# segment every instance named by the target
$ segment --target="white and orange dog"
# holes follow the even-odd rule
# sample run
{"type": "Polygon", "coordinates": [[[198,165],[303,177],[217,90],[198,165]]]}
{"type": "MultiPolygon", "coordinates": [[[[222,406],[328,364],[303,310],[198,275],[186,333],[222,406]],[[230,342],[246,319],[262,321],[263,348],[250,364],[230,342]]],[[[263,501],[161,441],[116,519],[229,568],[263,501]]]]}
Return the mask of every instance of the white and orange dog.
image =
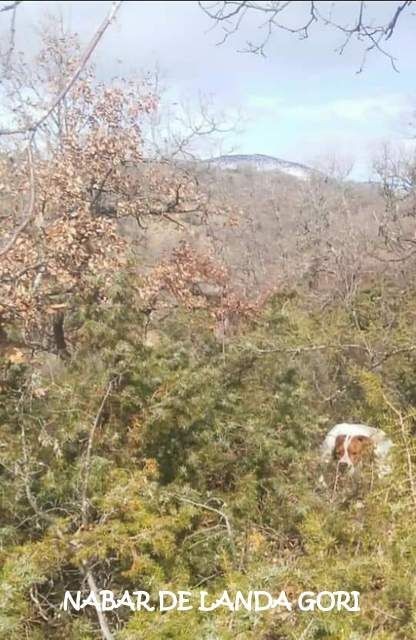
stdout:
{"type": "Polygon", "coordinates": [[[364,459],[372,457],[374,460],[378,476],[382,477],[389,474],[391,470],[389,462],[389,456],[391,448],[393,444],[383,431],[367,425],[359,424],[342,423],[334,426],[327,434],[321,449],[321,459],[324,463],[328,463],[332,460],[336,461],[338,465],[346,465],[352,474],[364,459]]]}

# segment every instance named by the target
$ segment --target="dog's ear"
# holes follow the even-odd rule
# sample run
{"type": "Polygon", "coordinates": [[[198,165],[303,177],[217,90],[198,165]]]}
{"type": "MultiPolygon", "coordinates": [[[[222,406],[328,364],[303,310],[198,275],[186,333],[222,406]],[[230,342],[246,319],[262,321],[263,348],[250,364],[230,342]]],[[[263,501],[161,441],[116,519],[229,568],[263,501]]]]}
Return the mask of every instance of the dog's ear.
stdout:
{"type": "Polygon", "coordinates": [[[345,435],[338,435],[336,438],[332,451],[332,455],[335,459],[339,456],[342,451],[346,437],[345,435]]]}

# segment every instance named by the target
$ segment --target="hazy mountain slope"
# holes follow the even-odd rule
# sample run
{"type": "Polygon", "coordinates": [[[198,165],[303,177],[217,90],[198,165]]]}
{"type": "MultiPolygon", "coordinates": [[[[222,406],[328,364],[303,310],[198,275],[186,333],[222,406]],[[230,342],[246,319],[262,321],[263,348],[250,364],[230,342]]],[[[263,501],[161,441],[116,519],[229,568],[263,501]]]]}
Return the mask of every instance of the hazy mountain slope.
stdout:
{"type": "Polygon", "coordinates": [[[260,171],[278,171],[298,178],[304,180],[308,178],[316,172],[311,168],[300,163],[285,160],[271,156],[260,154],[235,154],[231,155],[224,155],[205,161],[211,167],[217,167],[221,169],[232,170],[242,169],[246,167],[260,171]]]}
{"type": "Polygon", "coordinates": [[[167,228],[163,220],[153,222],[151,232],[131,226],[127,231],[140,246],[140,254],[145,265],[150,266],[171,252],[179,242],[185,241],[203,253],[209,251],[230,268],[235,283],[247,290],[254,291],[264,287],[279,286],[284,282],[315,284],[317,276],[322,281],[334,276],[350,260],[356,262],[366,255],[365,244],[377,236],[376,211],[379,218],[383,205],[377,187],[353,182],[338,183],[314,171],[308,180],[300,180],[279,170],[260,170],[249,163],[232,170],[223,170],[224,166],[197,163],[193,168],[200,186],[218,206],[218,210],[232,210],[232,220],[228,214],[212,216],[202,223],[198,213],[187,214],[180,218],[182,224],[167,228]]]}

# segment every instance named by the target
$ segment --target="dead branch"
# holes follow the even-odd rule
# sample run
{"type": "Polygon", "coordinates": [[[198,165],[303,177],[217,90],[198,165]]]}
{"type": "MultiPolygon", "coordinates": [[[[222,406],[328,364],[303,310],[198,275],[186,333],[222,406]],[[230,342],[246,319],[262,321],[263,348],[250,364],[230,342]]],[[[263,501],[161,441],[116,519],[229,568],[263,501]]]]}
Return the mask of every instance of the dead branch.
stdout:
{"type": "Polygon", "coordinates": [[[220,510],[203,503],[201,503],[177,494],[170,494],[175,498],[181,501],[192,505],[215,513],[221,517],[224,522],[228,537],[230,542],[234,553],[235,550],[233,533],[229,519],[225,513],[220,510]]]}
{"type": "Polygon", "coordinates": [[[383,363],[388,359],[396,355],[404,353],[411,353],[415,351],[416,349],[416,345],[410,345],[410,346],[398,348],[384,354],[380,357],[381,358],[374,363],[373,362],[372,369],[376,369],[379,365],[383,363]]]}
{"type": "MultiPolygon", "coordinates": [[[[305,352],[309,352],[331,350],[342,350],[353,349],[367,353],[372,360],[376,354],[371,348],[369,344],[362,345],[351,343],[342,344],[303,345],[295,347],[278,346],[265,349],[257,349],[251,348],[249,350],[259,354],[278,353],[291,353],[297,355],[305,352]]],[[[407,345],[409,346],[399,347],[379,355],[378,359],[371,363],[370,370],[374,370],[387,360],[396,355],[408,353],[413,353],[416,349],[416,345],[407,345]]]]}
{"type": "Polygon", "coordinates": [[[249,349],[255,351],[255,353],[265,354],[270,353],[279,353],[277,352],[299,354],[303,352],[308,352],[328,350],[335,349],[355,349],[367,352],[369,351],[365,345],[355,344],[324,344],[322,345],[302,345],[295,347],[286,347],[282,346],[274,347],[267,349],[249,349]]]}
{"type": "MultiPolygon", "coordinates": [[[[85,526],[88,524],[88,512],[89,508],[88,493],[89,481],[91,466],[91,456],[95,432],[101,421],[104,410],[109,396],[113,388],[114,380],[112,379],[108,384],[93,422],[90,429],[84,465],[84,475],[82,483],[81,500],[81,511],[82,525],[85,526]]],[[[113,640],[113,635],[109,628],[105,614],[97,607],[97,615],[103,640],[113,640]]],[[[88,562],[83,562],[83,569],[91,592],[98,596],[99,591],[96,584],[91,568],[88,562]]]]}
{"type": "MultiPolygon", "coordinates": [[[[96,609],[102,637],[105,640],[113,640],[114,637],[109,628],[106,617],[104,613],[99,606],[96,609]]],[[[86,579],[90,590],[96,597],[96,601],[99,602],[99,590],[96,583],[93,575],[90,569],[87,568],[85,574],[86,579]]]]}
{"type": "MultiPolygon", "coordinates": [[[[33,493],[31,487],[31,483],[29,467],[29,455],[27,446],[25,426],[23,420],[21,422],[21,438],[23,462],[22,467],[22,476],[27,500],[37,517],[50,525],[55,523],[54,518],[47,513],[41,510],[33,493]]],[[[58,530],[57,532],[59,537],[62,537],[62,533],[58,530]]]]}
{"type": "Polygon", "coordinates": [[[36,606],[39,613],[43,620],[49,624],[50,624],[50,621],[41,604],[37,595],[36,591],[36,587],[31,587],[29,594],[32,601],[33,601],[36,606]]]}
{"type": "Polygon", "coordinates": [[[84,464],[82,485],[81,498],[81,508],[82,524],[85,525],[88,523],[88,509],[89,505],[88,498],[88,492],[91,461],[91,456],[95,432],[100,423],[108,398],[113,388],[114,382],[112,378],[107,386],[97,413],[90,429],[84,464]]]}

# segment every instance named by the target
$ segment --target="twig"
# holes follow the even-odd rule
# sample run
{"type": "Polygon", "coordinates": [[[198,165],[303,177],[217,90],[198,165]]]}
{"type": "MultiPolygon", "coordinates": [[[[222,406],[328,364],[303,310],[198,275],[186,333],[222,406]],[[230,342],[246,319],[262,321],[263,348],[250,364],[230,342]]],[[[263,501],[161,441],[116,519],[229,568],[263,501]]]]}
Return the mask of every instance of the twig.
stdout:
{"type": "Polygon", "coordinates": [[[381,358],[374,363],[373,364],[371,368],[373,369],[376,368],[381,364],[391,357],[403,353],[410,353],[416,350],[416,345],[411,345],[407,347],[401,347],[393,350],[387,353],[380,357],[381,358]]]}
{"type": "Polygon", "coordinates": [[[390,39],[393,33],[396,26],[398,20],[401,14],[407,7],[411,5],[413,0],[405,0],[397,9],[385,32],[385,40],[390,39]]]}
{"type": "Polygon", "coordinates": [[[332,503],[335,498],[340,474],[339,473],[340,462],[338,462],[336,468],[336,472],[333,487],[331,497],[331,501],[332,503]]]}
{"type": "MultiPolygon", "coordinates": [[[[23,481],[27,500],[37,517],[50,525],[55,523],[54,518],[40,509],[37,503],[36,498],[32,492],[30,484],[29,459],[24,422],[25,421],[21,420],[21,437],[23,460],[23,481]]],[[[62,534],[58,528],[57,534],[62,538],[62,534]]]]}
{"type": "Polygon", "coordinates": [[[97,413],[90,429],[84,465],[84,475],[82,484],[81,501],[81,508],[82,524],[85,525],[88,523],[88,491],[90,471],[91,454],[95,432],[100,423],[107,400],[113,388],[114,380],[110,380],[108,384],[97,413]]]}
{"type": "Polygon", "coordinates": [[[317,351],[333,349],[355,349],[365,351],[369,351],[365,345],[355,344],[324,344],[322,345],[300,345],[296,347],[285,347],[283,346],[273,347],[269,349],[251,349],[258,353],[273,353],[278,352],[299,354],[303,352],[317,351]]]}
{"type": "Polygon", "coordinates": [[[223,519],[227,532],[230,541],[234,552],[235,551],[233,534],[229,519],[224,512],[220,510],[200,502],[195,501],[177,494],[171,494],[172,496],[179,500],[192,505],[212,512],[217,514],[223,519]]]}
{"type": "MultiPolygon", "coordinates": [[[[108,398],[113,388],[114,380],[112,379],[108,384],[93,422],[90,429],[84,465],[84,475],[82,484],[81,501],[81,513],[82,525],[85,526],[88,524],[88,510],[89,506],[88,499],[88,493],[90,470],[91,455],[95,432],[100,423],[108,398]]],[[[105,614],[97,607],[97,615],[103,640],[113,640],[113,636],[109,628],[105,614]]],[[[98,589],[90,566],[88,562],[84,561],[82,566],[91,592],[95,594],[99,602],[98,589]]]]}
{"type": "Polygon", "coordinates": [[[3,76],[8,78],[8,70],[10,66],[11,59],[15,48],[16,24],[16,19],[17,7],[18,3],[15,3],[14,6],[10,7],[12,10],[12,15],[10,25],[10,35],[9,46],[5,58],[4,65],[3,63],[4,71],[3,76]]]}
{"type": "Polygon", "coordinates": [[[31,587],[29,594],[31,599],[37,607],[38,610],[40,615],[44,621],[46,621],[49,625],[50,621],[49,618],[46,613],[45,613],[39,600],[37,596],[34,592],[34,587],[31,587]]]}
{"type": "Polygon", "coordinates": [[[219,576],[221,574],[217,573],[212,574],[203,578],[196,584],[194,586],[195,589],[199,587],[203,584],[214,578],[219,576]]]}
{"type": "Polygon", "coordinates": [[[296,3],[291,0],[284,2],[272,0],[262,2],[251,0],[224,0],[210,3],[200,1],[199,5],[206,15],[213,20],[213,27],[220,25],[223,31],[223,37],[218,44],[223,44],[227,39],[238,31],[248,14],[264,14],[266,20],[258,26],[265,32],[257,45],[247,41],[248,47],[245,51],[265,56],[265,49],[274,30],[281,30],[297,36],[301,39],[307,39],[314,24],[320,24],[326,27],[331,27],[343,35],[343,41],[336,50],[339,54],[343,54],[346,48],[354,38],[360,41],[369,43],[364,52],[361,65],[357,73],[362,71],[369,53],[376,50],[389,59],[393,69],[397,71],[394,57],[382,47],[382,43],[389,40],[395,31],[399,21],[412,4],[414,0],[405,0],[397,7],[389,20],[383,24],[375,24],[365,15],[368,3],[361,0],[355,22],[352,26],[334,21],[330,14],[323,13],[318,5],[325,5],[330,3],[318,3],[313,0],[302,3],[305,10],[309,9],[306,16],[302,16],[298,25],[290,26],[283,21],[290,12],[290,8],[296,3]]]}

